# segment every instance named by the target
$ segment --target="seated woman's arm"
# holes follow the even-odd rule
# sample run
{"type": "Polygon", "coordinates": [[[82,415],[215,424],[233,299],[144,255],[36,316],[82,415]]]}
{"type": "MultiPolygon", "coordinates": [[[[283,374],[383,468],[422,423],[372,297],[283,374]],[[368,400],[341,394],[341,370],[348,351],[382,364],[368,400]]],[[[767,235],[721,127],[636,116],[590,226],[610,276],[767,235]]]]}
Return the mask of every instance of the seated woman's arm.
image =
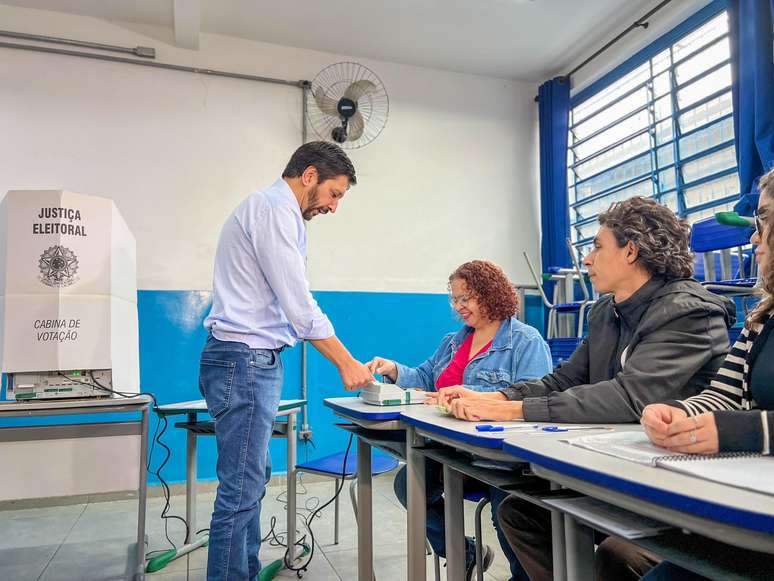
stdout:
{"type": "Polygon", "coordinates": [[[389,373],[384,375],[385,379],[404,388],[420,388],[426,391],[435,391],[435,383],[434,370],[436,366],[448,352],[450,348],[450,342],[455,333],[450,333],[444,337],[433,355],[416,367],[409,367],[398,362],[376,357],[368,364],[369,368],[388,367],[389,373]],[[392,366],[384,364],[387,363],[394,364],[395,368],[393,373],[392,366]]]}

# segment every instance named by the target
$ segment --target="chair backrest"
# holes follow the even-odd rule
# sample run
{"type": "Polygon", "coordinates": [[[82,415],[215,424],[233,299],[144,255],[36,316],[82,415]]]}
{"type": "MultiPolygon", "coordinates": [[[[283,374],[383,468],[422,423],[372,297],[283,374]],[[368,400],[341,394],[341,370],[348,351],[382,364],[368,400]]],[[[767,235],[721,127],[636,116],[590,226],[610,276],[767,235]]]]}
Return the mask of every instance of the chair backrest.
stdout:
{"type": "Polygon", "coordinates": [[[714,216],[698,221],[692,225],[690,244],[691,250],[697,253],[701,253],[747,245],[752,234],[752,229],[735,226],[730,226],[718,223],[714,216]]]}
{"type": "Polygon", "coordinates": [[[554,367],[558,365],[563,361],[569,358],[581,343],[583,338],[571,337],[569,338],[556,338],[548,339],[549,350],[550,350],[554,367]]]}

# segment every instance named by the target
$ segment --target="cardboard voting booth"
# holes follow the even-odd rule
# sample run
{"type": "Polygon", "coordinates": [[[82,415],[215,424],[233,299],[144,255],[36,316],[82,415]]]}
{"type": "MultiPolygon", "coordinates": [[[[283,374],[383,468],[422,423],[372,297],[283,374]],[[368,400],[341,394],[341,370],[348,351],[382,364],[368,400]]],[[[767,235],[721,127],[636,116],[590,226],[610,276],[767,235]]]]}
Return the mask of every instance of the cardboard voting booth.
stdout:
{"type": "MultiPolygon", "coordinates": [[[[15,190],[8,192],[0,204],[0,357],[2,371],[12,376],[25,377],[27,392],[33,383],[40,392],[26,398],[67,397],[69,392],[84,395],[111,395],[84,389],[96,377],[99,384],[126,393],[139,392],[139,371],[135,240],[112,200],[59,190],[15,190]]],[[[16,398],[23,393],[17,380],[16,398]]]]}

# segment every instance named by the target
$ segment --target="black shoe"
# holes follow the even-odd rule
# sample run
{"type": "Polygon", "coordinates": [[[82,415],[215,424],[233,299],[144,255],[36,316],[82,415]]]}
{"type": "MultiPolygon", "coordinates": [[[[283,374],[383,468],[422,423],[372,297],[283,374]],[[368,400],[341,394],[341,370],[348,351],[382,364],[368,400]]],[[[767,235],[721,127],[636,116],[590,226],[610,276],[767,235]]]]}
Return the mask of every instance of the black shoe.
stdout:
{"type": "MultiPolygon", "coordinates": [[[[485,546],[482,552],[482,558],[483,560],[482,569],[485,573],[490,567],[494,559],[494,550],[488,545],[485,546]]],[[[475,572],[477,568],[477,564],[474,556],[474,560],[468,565],[465,577],[466,581],[472,581],[475,572]]]]}

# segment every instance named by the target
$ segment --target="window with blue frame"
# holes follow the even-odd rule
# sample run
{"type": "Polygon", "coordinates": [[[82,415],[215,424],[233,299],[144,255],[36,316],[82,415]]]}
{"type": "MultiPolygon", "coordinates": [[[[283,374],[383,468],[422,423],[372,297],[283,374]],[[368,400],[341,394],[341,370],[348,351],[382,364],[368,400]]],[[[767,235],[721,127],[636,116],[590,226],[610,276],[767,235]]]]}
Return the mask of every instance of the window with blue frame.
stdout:
{"type": "Polygon", "coordinates": [[[598,227],[597,216],[614,202],[637,196],[653,197],[693,223],[718,211],[730,210],[739,196],[739,190],[732,111],[730,47],[728,15],[724,10],[707,20],[608,85],[571,107],[568,147],[568,190],[572,241],[585,256],[598,227]]]}

